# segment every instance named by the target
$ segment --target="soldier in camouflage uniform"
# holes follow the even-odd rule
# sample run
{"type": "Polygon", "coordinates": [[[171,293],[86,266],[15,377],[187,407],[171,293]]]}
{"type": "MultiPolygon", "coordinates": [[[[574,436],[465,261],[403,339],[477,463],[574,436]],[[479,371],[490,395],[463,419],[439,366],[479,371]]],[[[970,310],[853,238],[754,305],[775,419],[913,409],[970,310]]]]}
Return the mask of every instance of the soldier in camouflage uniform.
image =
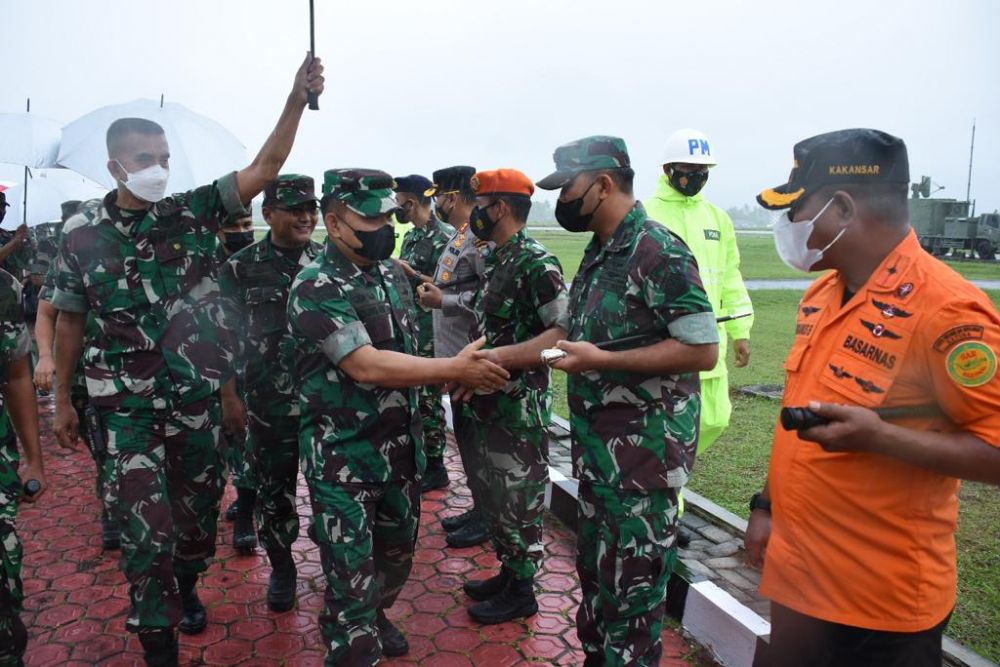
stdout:
{"type": "MultiPolygon", "coordinates": [[[[19,280],[23,277],[33,254],[33,246],[29,230],[23,223],[14,231],[0,229],[0,268],[9,272],[19,280]]],[[[6,194],[0,190],[0,224],[4,220],[9,204],[6,200],[6,194]]]]}
{"type": "Polygon", "coordinates": [[[23,499],[33,503],[42,493],[45,481],[38,432],[37,406],[26,359],[29,344],[27,331],[20,306],[20,290],[18,282],[7,272],[0,270],[0,666],[23,665],[21,658],[27,645],[27,632],[19,616],[22,609],[23,595],[21,580],[22,546],[16,531],[17,503],[23,499]],[[40,482],[40,490],[30,496],[26,492],[25,485],[30,479],[40,482]],[[18,439],[24,448],[25,460],[22,467],[17,447],[18,439]]]}
{"type": "Polygon", "coordinates": [[[541,188],[562,190],[555,210],[558,223],[571,232],[594,231],[570,291],[568,340],[557,344],[568,355],[553,366],[569,373],[568,400],[570,406],[574,475],[580,480],[577,566],[583,597],[577,616],[578,634],[589,665],[659,665],[666,587],[675,556],[677,490],[686,482],[695,458],[700,406],[698,371],[714,368],[718,354],[718,335],[712,308],[702,286],[693,256],[679,239],[650,218],[632,194],[632,173],[624,140],[599,136],[568,143],[555,150],[556,171],[538,183],[541,188]],[[594,344],[631,339],[603,350],[594,344]]]}
{"type": "Polygon", "coordinates": [[[465,582],[464,591],[477,602],[468,611],[475,620],[487,624],[499,623],[534,614],[538,609],[532,585],[542,557],[542,514],[548,471],[548,447],[547,426],[550,418],[549,369],[541,362],[540,353],[565,337],[568,316],[566,289],[559,261],[524,231],[534,187],[529,177],[511,168],[477,173],[471,181],[477,197],[470,228],[479,239],[496,243],[495,251],[486,259],[488,281],[474,304],[479,335],[485,336],[492,360],[512,373],[511,380],[501,392],[471,394],[468,403],[473,417],[476,444],[483,456],[488,487],[486,516],[501,568],[500,573],[487,580],[465,582]]]}
{"type": "MultiPolygon", "coordinates": [[[[226,216],[241,210],[276,174],[290,151],[309,89],[322,90],[322,66],[309,56],[300,67],[279,122],[250,166],[191,191],[164,199],[170,151],[161,127],[145,119],[118,119],[108,129],[109,170],[120,185],[95,208],[86,209],[66,222],[60,247],[59,268],[52,303],[60,312],[56,329],[56,377],[70,377],[82,348],[91,403],[98,409],[117,495],[116,511],[122,528],[122,568],[130,584],[131,607],[125,628],[138,633],[149,664],[177,664],[176,626],[185,633],[203,632],[208,622],[195,588],[199,575],[207,569],[214,550],[223,469],[218,446],[221,419],[219,389],[229,378],[234,361],[233,338],[226,330],[215,265],[216,232],[226,216]],[[83,337],[87,313],[93,311],[97,335],[83,337]]],[[[66,447],[74,440],[77,425],[67,385],[57,382],[55,431],[66,447]]]]}
{"type": "Polygon", "coordinates": [[[272,567],[267,602],[271,610],[281,612],[293,608],[295,600],[296,571],[291,548],[299,533],[299,519],[295,506],[299,455],[298,440],[299,405],[298,390],[293,378],[295,349],[288,327],[286,311],[289,290],[296,275],[320,254],[322,247],[310,239],[317,223],[317,201],[312,177],[295,174],[284,174],[264,188],[263,215],[271,229],[262,240],[237,253],[222,268],[219,280],[223,295],[232,306],[236,315],[235,328],[242,333],[239,370],[249,417],[249,459],[257,485],[257,494],[253,496],[241,489],[237,530],[242,522],[249,524],[248,512],[257,504],[260,541],[266,550],[272,567]]]}
{"type": "Polygon", "coordinates": [[[376,664],[382,655],[401,655],[409,651],[405,638],[385,617],[384,610],[392,605],[410,571],[419,518],[420,477],[424,464],[416,385],[453,383],[495,389],[503,386],[510,375],[484,358],[481,339],[463,349],[457,357],[446,359],[418,358],[413,294],[403,271],[389,259],[395,245],[391,217],[396,207],[391,176],[378,170],[338,169],[325,172],[321,206],[329,238],[322,255],[301,271],[292,288],[288,306],[289,325],[296,339],[296,374],[300,389],[300,456],[312,503],[315,531],[327,585],[320,626],[328,650],[326,664],[359,667],[376,664]]]}
{"type": "MultiPolygon", "coordinates": [[[[224,451],[224,462],[238,496],[230,505],[224,515],[227,521],[235,521],[232,540],[233,547],[239,554],[246,555],[252,554],[257,544],[253,523],[257,488],[251,462],[251,456],[246,425],[246,414],[241,397],[240,377],[234,383],[225,385],[221,391],[221,400],[223,419],[222,440],[224,451]],[[245,506],[244,511],[240,512],[240,506],[245,506]]],[[[229,214],[216,234],[218,242],[215,255],[215,263],[220,276],[225,263],[232,255],[254,243],[253,222],[250,210],[229,214]]],[[[226,323],[228,329],[243,333],[237,321],[231,321],[226,323]]]]}
{"type": "MultiPolygon", "coordinates": [[[[485,279],[486,272],[484,256],[488,250],[488,242],[477,239],[469,229],[470,214],[475,204],[475,197],[470,184],[476,169],[468,166],[455,166],[435,171],[433,175],[434,185],[425,194],[434,197],[437,216],[457,229],[437,265],[432,282],[426,282],[418,287],[419,304],[433,310],[435,356],[452,357],[468,343],[470,333],[475,327],[473,302],[485,279]]],[[[455,437],[474,505],[470,511],[442,520],[442,527],[447,531],[446,542],[451,547],[466,547],[481,543],[490,538],[485,517],[487,486],[482,455],[475,443],[474,424],[468,406],[459,401],[451,401],[451,411],[455,437]]]]}
{"type": "MultiPolygon", "coordinates": [[[[397,222],[413,224],[413,228],[405,235],[399,257],[400,263],[415,291],[423,282],[431,282],[441,256],[455,232],[451,226],[438,220],[431,209],[431,198],[424,194],[432,185],[431,180],[419,175],[396,178],[397,222]]],[[[422,417],[426,467],[421,488],[422,492],[447,487],[449,481],[444,462],[446,439],[446,420],[440,387],[427,386],[420,388],[420,409],[422,417]]],[[[433,312],[419,306],[417,313],[418,349],[421,356],[434,358],[433,312]]]]}

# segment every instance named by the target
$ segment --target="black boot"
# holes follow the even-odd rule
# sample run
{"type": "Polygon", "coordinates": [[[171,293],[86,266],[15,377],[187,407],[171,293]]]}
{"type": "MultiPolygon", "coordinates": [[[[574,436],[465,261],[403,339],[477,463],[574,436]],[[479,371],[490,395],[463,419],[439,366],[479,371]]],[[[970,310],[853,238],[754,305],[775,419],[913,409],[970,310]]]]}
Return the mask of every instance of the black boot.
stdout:
{"type": "Polygon", "coordinates": [[[382,645],[382,651],[384,656],[389,657],[395,657],[407,654],[409,650],[409,645],[407,639],[386,617],[382,609],[378,610],[377,625],[382,645]]]}
{"type": "Polygon", "coordinates": [[[446,537],[446,543],[450,546],[456,548],[461,548],[473,546],[484,542],[489,539],[489,532],[480,513],[476,518],[455,531],[449,532],[446,537]]]}
{"type": "Polygon", "coordinates": [[[147,665],[151,667],[178,667],[178,641],[173,629],[149,632],[139,632],[139,639],[144,651],[144,658],[147,665]]]}
{"type": "Polygon", "coordinates": [[[472,599],[478,601],[484,601],[498,594],[507,587],[512,577],[512,572],[507,568],[502,566],[500,572],[496,575],[490,578],[483,580],[476,580],[468,581],[463,584],[463,591],[472,599]]]}
{"type": "Polygon", "coordinates": [[[238,488],[237,512],[234,524],[233,541],[233,547],[240,555],[252,555],[257,545],[257,539],[254,529],[253,517],[256,503],[256,492],[249,489],[238,488]]]}
{"type": "Polygon", "coordinates": [[[677,534],[677,546],[682,549],[687,549],[689,546],[694,536],[686,527],[678,525],[677,534]]]}
{"type": "Polygon", "coordinates": [[[285,550],[269,550],[268,555],[272,568],[269,580],[267,599],[269,610],[276,612],[285,612],[294,608],[296,597],[297,572],[290,548],[285,550]]]}
{"type": "Polygon", "coordinates": [[[521,618],[532,616],[537,612],[538,607],[533,588],[533,578],[525,579],[516,579],[512,578],[507,587],[498,594],[488,600],[474,604],[469,609],[470,616],[478,622],[486,625],[502,623],[521,618]]]}
{"type": "Polygon", "coordinates": [[[121,545],[121,530],[117,523],[113,519],[108,511],[104,510],[101,517],[102,537],[102,549],[106,551],[120,549],[121,545]]]}
{"type": "Polygon", "coordinates": [[[197,594],[196,587],[199,575],[178,575],[177,580],[183,607],[183,617],[177,627],[180,632],[190,635],[198,634],[204,631],[207,626],[207,613],[197,594]]]}
{"type": "Polygon", "coordinates": [[[237,515],[239,503],[239,498],[238,498],[232,502],[226,510],[224,515],[226,520],[231,522],[234,521],[237,515]]]}
{"type": "Polygon", "coordinates": [[[426,469],[421,482],[421,492],[423,493],[438,489],[445,488],[449,485],[449,479],[447,471],[444,464],[443,457],[435,457],[427,459],[426,469]]]}
{"type": "Polygon", "coordinates": [[[479,513],[475,507],[461,514],[445,518],[441,520],[442,528],[447,532],[452,532],[459,529],[463,526],[477,517],[479,513]]]}

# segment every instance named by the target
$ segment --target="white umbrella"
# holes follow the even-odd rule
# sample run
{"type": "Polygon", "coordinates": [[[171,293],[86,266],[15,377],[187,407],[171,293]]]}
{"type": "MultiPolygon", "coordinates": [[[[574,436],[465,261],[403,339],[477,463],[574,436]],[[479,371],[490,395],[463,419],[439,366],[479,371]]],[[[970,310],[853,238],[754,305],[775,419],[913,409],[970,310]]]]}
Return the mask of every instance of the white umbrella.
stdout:
{"type": "Polygon", "coordinates": [[[31,168],[55,167],[60,143],[61,131],[59,123],[46,117],[31,113],[0,113],[0,162],[16,164],[31,168]]]}
{"type": "MultiPolygon", "coordinates": [[[[61,220],[61,203],[70,200],[85,200],[103,197],[108,189],[76,173],[63,169],[34,169],[29,172],[27,196],[27,215],[25,220],[23,210],[24,182],[18,182],[6,188],[5,193],[10,207],[4,222],[6,227],[14,227],[25,221],[29,228],[47,222],[61,220]]],[[[13,182],[10,178],[0,181],[0,188],[13,182]]]]}
{"type": "Polygon", "coordinates": [[[119,118],[136,117],[154,121],[164,128],[170,151],[170,175],[167,192],[181,192],[210,183],[225,173],[245,167],[248,163],[245,147],[226,129],[215,121],[195,113],[179,103],[160,103],[146,99],[138,99],[131,102],[101,107],[64,126],[57,160],[59,164],[86,176],[110,188],[116,185],[107,168],[106,132],[111,123],[119,118]]]}

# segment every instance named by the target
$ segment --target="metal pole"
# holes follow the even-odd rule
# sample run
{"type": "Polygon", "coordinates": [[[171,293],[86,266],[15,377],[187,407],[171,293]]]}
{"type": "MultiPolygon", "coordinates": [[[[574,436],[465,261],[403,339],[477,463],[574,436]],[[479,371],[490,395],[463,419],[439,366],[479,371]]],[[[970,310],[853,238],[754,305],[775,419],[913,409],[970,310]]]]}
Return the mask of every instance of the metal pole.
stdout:
{"type": "MultiPolygon", "coordinates": [[[[22,217],[22,224],[26,225],[27,205],[29,170],[27,164],[24,167],[24,189],[23,194],[22,217]]],[[[30,114],[30,98],[27,98],[26,105],[26,112],[30,114]]]]}
{"type": "Polygon", "coordinates": [[[971,178],[973,163],[973,157],[975,133],[975,118],[973,121],[970,148],[970,153],[968,175],[967,185],[966,202],[970,202],[971,186],[971,178]]]}
{"type": "MultiPolygon", "coordinates": [[[[310,54],[311,62],[315,57],[315,34],[314,11],[313,0],[309,0],[310,34],[310,54]]],[[[310,110],[319,110],[318,97],[314,92],[310,91],[308,93],[308,106],[310,110]]]]}

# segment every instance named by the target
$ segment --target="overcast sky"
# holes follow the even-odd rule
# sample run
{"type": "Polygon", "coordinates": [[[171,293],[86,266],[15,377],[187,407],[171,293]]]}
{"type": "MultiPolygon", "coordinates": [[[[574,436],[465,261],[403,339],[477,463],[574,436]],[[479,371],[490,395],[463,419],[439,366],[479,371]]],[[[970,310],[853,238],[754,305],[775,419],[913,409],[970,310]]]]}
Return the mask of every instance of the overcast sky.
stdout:
{"type": "MultiPolygon", "coordinates": [[[[998,0],[844,0],[832,2],[708,0],[674,1],[511,0],[489,3],[470,0],[382,1],[317,0],[317,54],[325,60],[327,82],[319,113],[307,111],[286,169],[321,177],[324,168],[354,166],[381,168],[399,176],[455,164],[520,168],[536,180],[550,171],[555,146],[590,133],[624,136],[636,169],[638,195],[650,195],[658,175],[663,141],[675,128],[691,126],[709,134],[718,162],[704,193],[722,206],[749,203],[761,188],[784,181],[791,166],[791,147],[797,140],[825,131],[861,125],[882,129],[906,139],[913,179],[930,174],[946,196],[964,197],[972,119],[978,119],[972,191],[980,212],[1000,207],[1000,7],[998,0]]],[[[308,0],[0,0],[0,62],[5,64],[0,92],[0,111],[21,111],[28,96],[33,110],[65,123],[98,106],[162,94],[224,124],[254,153],[273,127],[308,42],[308,0]]]]}

